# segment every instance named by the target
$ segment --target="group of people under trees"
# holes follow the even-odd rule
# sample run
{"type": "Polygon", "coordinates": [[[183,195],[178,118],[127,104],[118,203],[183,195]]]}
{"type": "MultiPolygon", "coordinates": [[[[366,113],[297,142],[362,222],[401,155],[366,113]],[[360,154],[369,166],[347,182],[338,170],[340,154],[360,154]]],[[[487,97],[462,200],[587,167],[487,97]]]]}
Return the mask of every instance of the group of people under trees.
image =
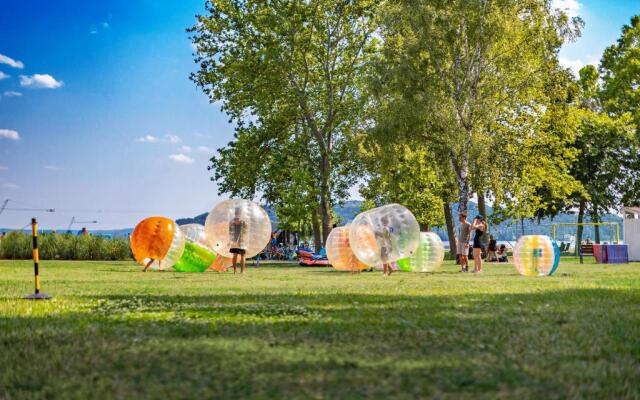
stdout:
{"type": "Polygon", "coordinates": [[[474,265],[473,273],[477,273],[482,272],[482,259],[486,243],[486,262],[492,261],[508,262],[506,247],[503,243],[498,249],[497,242],[493,236],[488,234],[488,226],[486,221],[482,215],[478,215],[474,218],[472,223],[467,222],[467,212],[459,212],[459,219],[460,224],[458,232],[458,239],[456,252],[461,266],[461,272],[469,272],[469,256],[473,257],[474,265]],[[473,252],[470,255],[470,246],[473,252]],[[472,233],[475,235],[471,238],[472,233]]]}

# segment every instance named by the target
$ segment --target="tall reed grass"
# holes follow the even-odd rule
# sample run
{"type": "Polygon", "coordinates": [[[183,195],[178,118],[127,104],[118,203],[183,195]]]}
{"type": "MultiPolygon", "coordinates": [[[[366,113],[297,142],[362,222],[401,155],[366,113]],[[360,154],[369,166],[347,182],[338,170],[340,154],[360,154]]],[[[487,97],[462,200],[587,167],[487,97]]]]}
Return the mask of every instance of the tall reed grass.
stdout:
{"type": "MultiPolygon", "coordinates": [[[[127,260],[132,258],[131,252],[128,240],[124,238],[116,238],[110,239],[102,237],[89,235],[81,236],[68,234],[48,233],[40,233],[39,238],[39,253],[41,259],[84,260],[114,261],[119,260],[127,260]]],[[[0,242],[0,259],[32,259],[32,240],[31,235],[20,232],[9,232],[0,242]]]]}

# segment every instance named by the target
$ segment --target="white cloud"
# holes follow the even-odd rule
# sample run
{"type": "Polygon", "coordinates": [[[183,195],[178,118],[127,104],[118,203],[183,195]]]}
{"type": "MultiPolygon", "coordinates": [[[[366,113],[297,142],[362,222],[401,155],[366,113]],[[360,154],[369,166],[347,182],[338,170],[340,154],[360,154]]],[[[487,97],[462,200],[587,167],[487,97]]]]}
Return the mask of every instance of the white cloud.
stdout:
{"type": "Polygon", "coordinates": [[[1,71],[0,72],[0,80],[6,79],[10,77],[11,76],[1,71]]]}
{"type": "Polygon", "coordinates": [[[20,137],[17,131],[8,129],[0,129],[0,139],[18,140],[21,138],[20,137]]]}
{"type": "Polygon", "coordinates": [[[165,135],[166,141],[167,141],[172,144],[177,144],[182,142],[182,141],[179,136],[173,135],[165,135]]]}
{"type": "Polygon", "coordinates": [[[7,166],[0,165],[0,171],[5,171],[9,169],[7,166]]]}
{"type": "Polygon", "coordinates": [[[54,89],[62,87],[64,83],[55,79],[54,77],[48,74],[34,74],[30,76],[20,75],[20,83],[22,87],[35,88],[54,89]]]}
{"type": "Polygon", "coordinates": [[[565,12],[569,17],[574,17],[578,16],[583,6],[578,0],[552,0],[552,9],[558,9],[565,12]]]}
{"type": "Polygon", "coordinates": [[[151,135],[145,135],[145,136],[137,138],[136,141],[136,142],[145,143],[155,143],[159,141],[159,138],[156,137],[151,135]]]}
{"type": "Polygon", "coordinates": [[[17,60],[15,60],[9,57],[2,54],[0,54],[0,64],[5,64],[10,66],[14,68],[22,69],[25,65],[23,63],[17,60]]]}
{"type": "Polygon", "coordinates": [[[193,164],[195,160],[191,158],[184,154],[180,153],[181,154],[175,154],[169,155],[169,159],[170,159],[176,162],[187,164],[193,164]]]}
{"type": "Polygon", "coordinates": [[[560,56],[559,61],[560,65],[571,70],[574,74],[576,76],[578,76],[579,72],[580,69],[584,67],[584,62],[583,64],[582,60],[576,59],[569,59],[561,57],[560,56]]]}
{"type": "Polygon", "coordinates": [[[98,32],[97,28],[93,27],[90,30],[90,34],[94,35],[98,33],[98,32]]]}
{"type": "Polygon", "coordinates": [[[13,183],[2,183],[4,184],[0,185],[2,188],[7,189],[15,189],[19,188],[19,186],[13,183]]]}
{"type": "Polygon", "coordinates": [[[109,23],[107,22],[102,22],[102,27],[105,28],[109,28],[109,23]]]}
{"type": "Polygon", "coordinates": [[[579,73],[580,69],[581,69],[587,65],[593,65],[597,67],[598,63],[598,57],[589,57],[585,62],[581,59],[571,59],[564,57],[559,57],[559,61],[560,65],[571,70],[576,77],[579,77],[579,73]]]}
{"type": "Polygon", "coordinates": [[[60,171],[64,169],[61,167],[51,165],[47,165],[43,167],[45,168],[44,169],[52,171],[60,171]]]}
{"type": "Polygon", "coordinates": [[[6,91],[2,94],[6,97],[18,97],[22,96],[22,93],[14,91],[6,91]]]}
{"type": "Polygon", "coordinates": [[[208,147],[206,146],[198,146],[197,149],[200,152],[209,153],[213,151],[208,147]]]}
{"type": "Polygon", "coordinates": [[[183,153],[189,153],[193,150],[192,149],[190,146],[184,145],[180,147],[179,146],[178,151],[179,151],[183,153]]]}

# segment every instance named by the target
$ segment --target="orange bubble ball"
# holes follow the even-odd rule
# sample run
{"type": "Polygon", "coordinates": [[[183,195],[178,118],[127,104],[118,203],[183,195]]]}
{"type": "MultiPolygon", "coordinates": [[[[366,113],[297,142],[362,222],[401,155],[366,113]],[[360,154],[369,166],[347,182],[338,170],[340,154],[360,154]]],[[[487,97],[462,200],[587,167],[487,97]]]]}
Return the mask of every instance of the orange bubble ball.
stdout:
{"type": "Polygon", "coordinates": [[[219,255],[217,255],[217,256],[209,268],[211,270],[218,272],[226,272],[232,265],[233,260],[230,258],[219,255]]]}
{"type": "Polygon", "coordinates": [[[131,248],[137,262],[142,265],[146,265],[151,259],[155,262],[164,261],[161,266],[169,269],[179,258],[184,248],[184,239],[178,227],[173,220],[163,217],[149,217],[137,224],[131,237],[131,248]]]}
{"type": "Polygon", "coordinates": [[[327,257],[331,266],[337,270],[348,271],[360,271],[365,269],[368,267],[364,264],[356,257],[351,248],[349,234],[350,230],[349,226],[335,227],[328,236],[326,245],[327,257]]]}

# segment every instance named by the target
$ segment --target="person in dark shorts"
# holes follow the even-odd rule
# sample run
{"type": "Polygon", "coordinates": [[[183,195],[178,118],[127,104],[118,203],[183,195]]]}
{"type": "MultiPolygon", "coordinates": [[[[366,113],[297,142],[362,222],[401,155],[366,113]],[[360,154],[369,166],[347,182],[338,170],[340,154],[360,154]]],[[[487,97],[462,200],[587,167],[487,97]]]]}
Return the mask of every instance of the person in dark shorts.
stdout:
{"type": "Polygon", "coordinates": [[[383,265],[383,275],[388,275],[390,276],[393,270],[389,261],[391,255],[393,250],[393,246],[391,237],[393,232],[393,228],[389,226],[388,216],[384,215],[381,219],[382,226],[380,230],[375,232],[376,241],[380,249],[380,257],[382,261],[383,265]]]}
{"type": "Polygon", "coordinates": [[[496,254],[498,262],[508,262],[507,250],[505,245],[503,244],[502,244],[496,254]]]}
{"type": "Polygon", "coordinates": [[[483,248],[482,237],[487,230],[487,225],[482,215],[477,215],[474,220],[471,228],[475,233],[473,240],[474,271],[472,272],[477,273],[482,272],[482,254],[483,248]]]}
{"type": "Polygon", "coordinates": [[[238,256],[240,256],[241,269],[241,273],[245,273],[246,263],[246,249],[245,238],[247,230],[247,223],[242,218],[242,209],[238,206],[235,210],[235,217],[230,221],[229,226],[230,251],[233,255],[233,265],[234,275],[237,271],[237,266],[238,256]]]}
{"type": "Polygon", "coordinates": [[[497,252],[497,242],[494,236],[490,234],[490,238],[487,246],[486,257],[486,262],[490,262],[497,261],[496,250],[497,252]]]}

